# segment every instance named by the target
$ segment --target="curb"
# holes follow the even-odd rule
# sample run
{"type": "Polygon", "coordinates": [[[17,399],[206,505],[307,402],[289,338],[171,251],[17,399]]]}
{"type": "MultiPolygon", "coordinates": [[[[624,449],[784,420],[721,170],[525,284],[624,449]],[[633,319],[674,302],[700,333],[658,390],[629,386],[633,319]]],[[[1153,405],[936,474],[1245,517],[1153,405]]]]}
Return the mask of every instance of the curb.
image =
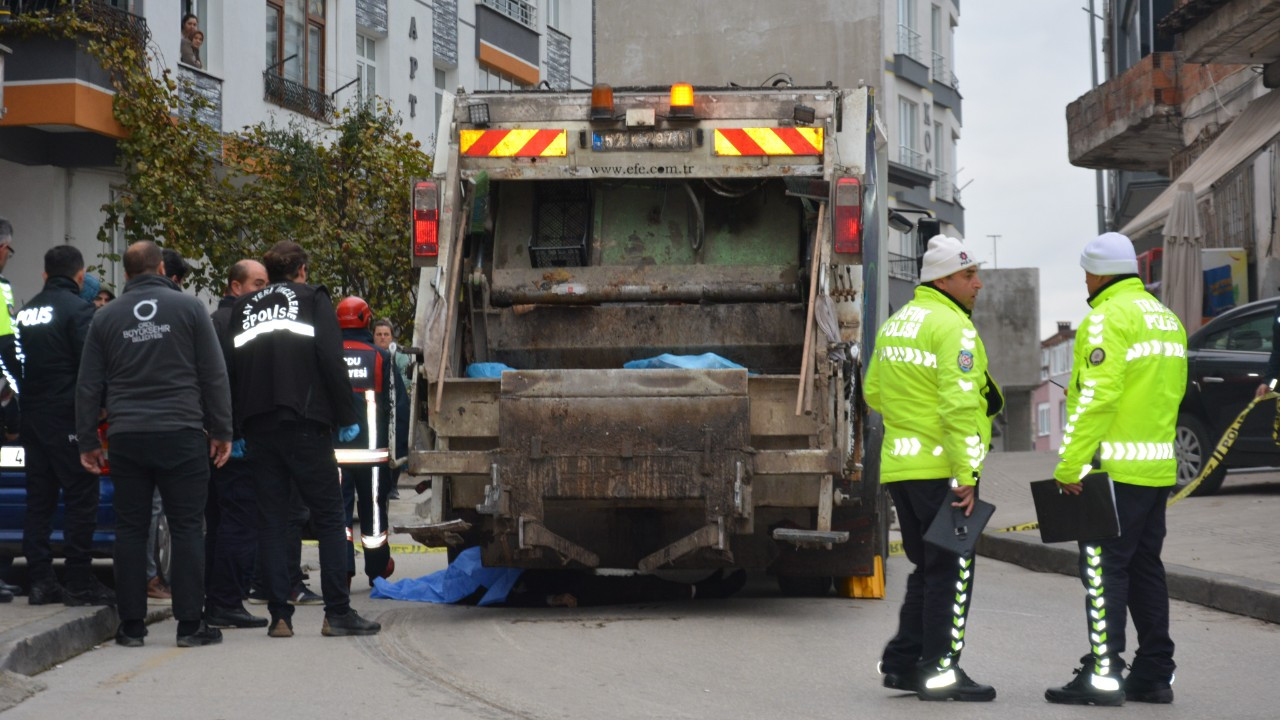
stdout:
{"type": "MultiPolygon", "coordinates": [[[[0,635],[0,670],[32,676],[91,649],[114,636],[119,620],[115,607],[86,607],[82,608],[68,608],[34,622],[18,627],[0,635]]],[[[150,607],[145,621],[149,624],[172,617],[172,607],[150,607]]]]}
{"type": "MultiPolygon", "coordinates": [[[[1170,564],[1165,564],[1169,594],[1171,598],[1274,623],[1280,623],[1280,584],[1170,564]]],[[[1034,571],[1058,573],[1078,577],[1078,551],[1068,543],[1045,545],[1037,539],[1020,537],[1012,533],[984,533],[977,544],[977,552],[986,557],[1012,563],[1034,571]]]]}

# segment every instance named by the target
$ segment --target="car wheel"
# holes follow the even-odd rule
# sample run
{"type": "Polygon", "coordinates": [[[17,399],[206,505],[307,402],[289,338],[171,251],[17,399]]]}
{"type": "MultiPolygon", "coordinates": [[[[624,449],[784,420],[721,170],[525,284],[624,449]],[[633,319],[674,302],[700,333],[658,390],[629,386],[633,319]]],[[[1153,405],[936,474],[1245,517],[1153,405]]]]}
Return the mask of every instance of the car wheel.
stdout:
{"type": "MultiPolygon", "coordinates": [[[[1215,445],[1202,421],[1193,415],[1183,413],[1178,416],[1175,439],[1175,454],[1177,461],[1177,488],[1179,491],[1199,476],[1213,452],[1215,445]]],[[[1226,464],[1221,462],[1199,485],[1191,494],[1195,496],[1207,496],[1215,494],[1220,489],[1225,478],[1226,464]]]]}
{"type": "Polygon", "coordinates": [[[159,575],[167,582],[172,582],[170,573],[172,556],[172,541],[166,516],[162,512],[157,519],[155,531],[155,561],[159,575]]]}

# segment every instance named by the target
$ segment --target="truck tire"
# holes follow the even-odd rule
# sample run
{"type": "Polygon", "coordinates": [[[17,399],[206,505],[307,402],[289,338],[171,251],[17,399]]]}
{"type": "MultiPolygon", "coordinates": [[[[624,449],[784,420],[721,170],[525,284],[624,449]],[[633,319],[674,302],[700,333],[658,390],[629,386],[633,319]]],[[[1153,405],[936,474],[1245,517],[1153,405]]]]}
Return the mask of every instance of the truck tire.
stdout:
{"type": "Polygon", "coordinates": [[[792,597],[822,597],[827,595],[832,586],[832,577],[828,576],[815,577],[811,576],[795,576],[778,574],[776,578],[780,590],[784,595],[792,597]]]}
{"type": "MultiPolygon", "coordinates": [[[[1211,437],[1203,422],[1196,416],[1189,413],[1182,413],[1178,415],[1175,438],[1175,454],[1177,461],[1177,482],[1175,492],[1182,489],[1199,475],[1212,454],[1217,441],[1211,437]]],[[[1217,493],[1223,484],[1227,468],[1225,463],[1221,463],[1209,474],[1190,495],[1197,496],[1209,496],[1217,493]]]]}

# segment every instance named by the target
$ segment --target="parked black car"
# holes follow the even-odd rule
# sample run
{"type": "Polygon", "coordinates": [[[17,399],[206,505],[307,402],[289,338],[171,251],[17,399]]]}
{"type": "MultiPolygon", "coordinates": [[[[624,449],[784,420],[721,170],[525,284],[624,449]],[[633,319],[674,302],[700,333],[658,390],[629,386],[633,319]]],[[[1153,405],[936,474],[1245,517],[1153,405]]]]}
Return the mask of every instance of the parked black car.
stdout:
{"type": "MultiPolygon", "coordinates": [[[[1182,487],[1198,476],[1223,434],[1253,397],[1265,374],[1273,340],[1273,325],[1279,296],[1237,307],[1214,319],[1191,335],[1188,342],[1188,386],[1180,409],[1175,445],[1178,462],[1178,486],[1182,487]]],[[[1212,495],[1220,489],[1227,469],[1280,465],[1280,450],[1272,436],[1276,414],[1274,401],[1256,406],[1241,426],[1235,443],[1223,462],[1205,479],[1193,495],[1212,495]]]]}

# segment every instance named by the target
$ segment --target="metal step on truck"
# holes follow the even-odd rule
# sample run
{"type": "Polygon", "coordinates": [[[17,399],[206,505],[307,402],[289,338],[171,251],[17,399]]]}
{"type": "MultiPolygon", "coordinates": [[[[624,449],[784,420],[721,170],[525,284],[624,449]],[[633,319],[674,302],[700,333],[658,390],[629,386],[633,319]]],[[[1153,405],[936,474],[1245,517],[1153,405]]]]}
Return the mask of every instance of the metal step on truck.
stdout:
{"type": "Polygon", "coordinates": [[[879,444],[860,393],[863,351],[885,315],[884,161],[870,88],[707,88],[678,84],[669,87],[460,93],[444,98],[433,176],[413,183],[412,256],[420,274],[413,344],[420,353],[412,386],[408,473],[432,487],[417,526],[401,528],[429,547],[480,547],[486,566],[644,572],[742,567],[769,570],[786,593],[823,594],[834,584],[845,596],[881,596],[888,507],[876,474],[879,444]],[[673,367],[625,368],[668,353],[673,367]]]}

